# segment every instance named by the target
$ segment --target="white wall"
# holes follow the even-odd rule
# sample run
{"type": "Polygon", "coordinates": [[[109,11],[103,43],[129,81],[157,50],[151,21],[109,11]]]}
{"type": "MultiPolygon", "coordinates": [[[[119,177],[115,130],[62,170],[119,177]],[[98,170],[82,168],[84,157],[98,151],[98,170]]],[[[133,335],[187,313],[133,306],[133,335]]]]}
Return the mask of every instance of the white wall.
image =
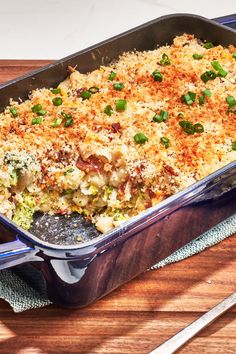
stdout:
{"type": "Polygon", "coordinates": [[[0,0],[0,41],[1,45],[0,54],[0,59],[56,59],[73,53],[88,46],[150,20],[165,14],[184,12],[198,14],[210,18],[236,13],[236,0],[211,1],[201,0],[196,1],[186,0],[160,0],[86,0],[10,0],[6,1],[0,0]]]}

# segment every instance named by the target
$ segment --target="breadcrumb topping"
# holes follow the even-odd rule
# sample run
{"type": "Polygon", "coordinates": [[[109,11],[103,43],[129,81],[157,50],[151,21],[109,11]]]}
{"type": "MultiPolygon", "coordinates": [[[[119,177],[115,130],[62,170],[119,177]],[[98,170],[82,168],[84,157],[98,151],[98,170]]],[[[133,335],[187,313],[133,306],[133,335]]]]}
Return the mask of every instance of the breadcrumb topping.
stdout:
{"type": "Polygon", "coordinates": [[[184,34],[175,38],[172,45],[168,45],[149,51],[124,53],[117,62],[84,75],[73,69],[70,76],[55,89],[41,89],[33,91],[25,102],[11,102],[0,118],[0,212],[11,218],[21,226],[29,228],[34,211],[39,210],[44,212],[66,214],[75,211],[82,213],[93,221],[101,232],[105,232],[136,214],[199,180],[230,162],[236,158],[236,86],[236,60],[233,54],[236,50],[232,45],[227,48],[218,45],[208,49],[192,35],[184,34]]]}

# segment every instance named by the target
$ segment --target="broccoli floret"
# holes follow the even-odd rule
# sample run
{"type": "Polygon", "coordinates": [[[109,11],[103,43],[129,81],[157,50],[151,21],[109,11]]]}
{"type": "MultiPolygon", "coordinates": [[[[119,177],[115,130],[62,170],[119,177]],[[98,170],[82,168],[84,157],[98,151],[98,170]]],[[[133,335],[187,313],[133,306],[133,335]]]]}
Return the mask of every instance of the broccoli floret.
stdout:
{"type": "Polygon", "coordinates": [[[40,166],[36,160],[34,156],[31,155],[24,151],[17,153],[9,152],[5,154],[4,160],[4,164],[8,166],[8,170],[11,177],[11,184],[15,189],[16,192],[20,192],[24,190],[28,185],[30,185],[37,174],[40,170],[40,166]]]}
{"type": "Polygon", "coordinates": [[[33,215],[36,210],[36,204],[35,200],[32,196],[25,194],[27,193],[22,193],[22,202],[18,203],[18,204],[14,213],[13,220],[15,223],[24,229],[27,230],[29,229],[33,220],[33,215]]]}

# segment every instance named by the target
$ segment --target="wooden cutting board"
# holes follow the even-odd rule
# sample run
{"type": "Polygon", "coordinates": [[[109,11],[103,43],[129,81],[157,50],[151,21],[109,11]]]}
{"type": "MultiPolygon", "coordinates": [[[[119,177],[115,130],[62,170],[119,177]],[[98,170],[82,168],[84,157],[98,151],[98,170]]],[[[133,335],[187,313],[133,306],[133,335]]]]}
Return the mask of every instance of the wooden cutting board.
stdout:
{"type": "MultiPolygon", "coordinates": [[[[14,314],[9,306],[4,301],[0,301],[0,354],[4,354],[85,353],[143,353],[147,353],[186,326],[231,293],[236,290],[236,237],[232,236],[216,246],[181,262],[167,266],[160,270],[148,272],[123,286],[93,305],[84,309],[76,310],[59,309],[53,306],[41,309],[27,311],[20,314],[14,314]]],[[[204,330],[179,352],[183,354],[196,353],[236,353],[236,308],[234,308],[204,330]]],[[[2,82],[49,63],[49,61],[32,61],[26,60],[16,61],[1,60],[0,65],[0,81],[2,82]]]]}

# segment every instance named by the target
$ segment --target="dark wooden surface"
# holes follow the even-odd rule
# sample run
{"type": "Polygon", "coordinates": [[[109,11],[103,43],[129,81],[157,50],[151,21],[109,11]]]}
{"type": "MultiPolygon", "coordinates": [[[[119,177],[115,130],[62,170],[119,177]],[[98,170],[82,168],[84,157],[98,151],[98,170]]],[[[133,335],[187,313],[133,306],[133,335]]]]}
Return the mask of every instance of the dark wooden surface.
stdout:
{"type": "MultiPolygon", "coordinates": [[[[32,310],[19,314],[14,314],[9,306],[4,302],[0,300],[0,353],[14,354],[69,353],[147,353],[207,311],[231,293],[236,290],[236,237],[232,236],[216,246],[179,263],[170,265],[160,270],[145,273],[112,293],[96,303],[84,309],[76,310],[59,309],[53,306],[42,309],[32,310]]],[[[234,308],[204,330],[179,352],[184,354],[195,353],[236,353],[236,308],[234,308]]],[[[5,61],[0,61],[0,82],[6,81],[49,62],[43,61],[5,61]]]]}

